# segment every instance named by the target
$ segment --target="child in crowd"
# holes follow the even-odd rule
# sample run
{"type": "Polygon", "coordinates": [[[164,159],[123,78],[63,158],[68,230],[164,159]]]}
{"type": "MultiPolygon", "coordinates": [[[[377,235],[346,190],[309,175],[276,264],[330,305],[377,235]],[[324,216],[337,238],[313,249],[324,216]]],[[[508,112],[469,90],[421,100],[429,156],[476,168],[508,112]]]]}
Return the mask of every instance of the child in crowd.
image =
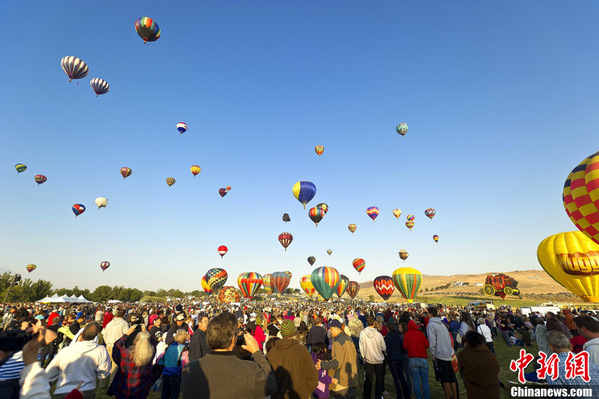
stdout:
{"type": "MultiPolygon", "coordinates": [[[[315,398],[330,398],[329,388],[329,384],[335,384],[336,380],[327,374],[327,371],[323,369],[318,369],[319,376],[318,385],[313,394],[315,398]]],[[[328,361],[332,359],[324,343],[315,343],[312,347],[312,358],[315,364],[320,360],[328,361]]]]}

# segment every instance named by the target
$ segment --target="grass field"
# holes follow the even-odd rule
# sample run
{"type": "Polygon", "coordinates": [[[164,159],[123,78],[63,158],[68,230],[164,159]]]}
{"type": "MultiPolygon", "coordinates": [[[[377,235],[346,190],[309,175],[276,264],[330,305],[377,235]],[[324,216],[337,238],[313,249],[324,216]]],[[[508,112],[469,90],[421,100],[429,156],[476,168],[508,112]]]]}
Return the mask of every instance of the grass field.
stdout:
{"type": "MultiPolygon", "coordinates": [[[[506,386],[510,386],[507,381],[517,381],[517,374],[509,370],[510,361],[518,358],[521,347],[508,347],[499,336],[494,342],[500,369],[499,378],[506,386]]],[[[429,382],[431,389],[431,399],[444,398],[444,394],[440,382],[435,381],[433,367],[429,356],[429,382]]],[[[396,397],[396,393],[392,377],[388,368],[385,369],[385,389],[388,394],[384,397],[391,399],[396,397]]],[[[460,390],[460,398],[466,398],[466,392],[464,382],[458,377],[458,383],[460,390]]],[[[95,396],[100,399],[105,399],[110,397],[105,394],[106,389],[98,389],[95,396]]],[[[147,398],[156,399],[160,398],[160,393],[151,392],[147,398]]],[[[506,398],[511,397],[507,390],[500,390],[501,397],[506,398]]],[[[536,353],[536,344],[533,343],[533,347],[525,349],[530,353],[536,353]]],[[[359,373],[360,381],[363,381],[363,368],[359,368],[359,373]]],[[[361,388],[359,388],[357,397],[362,398],[361,388]]],[[[527,371],[532,371],[532,366],[528,367],[527,371]]]]}

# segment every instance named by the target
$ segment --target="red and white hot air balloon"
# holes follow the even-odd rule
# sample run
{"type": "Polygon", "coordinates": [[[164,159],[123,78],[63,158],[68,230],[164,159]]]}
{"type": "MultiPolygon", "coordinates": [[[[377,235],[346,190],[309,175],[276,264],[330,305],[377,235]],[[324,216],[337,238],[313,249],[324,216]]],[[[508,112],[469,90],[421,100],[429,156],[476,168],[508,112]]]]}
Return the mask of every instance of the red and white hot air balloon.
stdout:
{"type": "Polygon", "coordinates": [[[226,246],[222,245],[218,247],[218,252],[221,257],[222,259],[227,252],[228,252],[228,248],[226,246]]]}

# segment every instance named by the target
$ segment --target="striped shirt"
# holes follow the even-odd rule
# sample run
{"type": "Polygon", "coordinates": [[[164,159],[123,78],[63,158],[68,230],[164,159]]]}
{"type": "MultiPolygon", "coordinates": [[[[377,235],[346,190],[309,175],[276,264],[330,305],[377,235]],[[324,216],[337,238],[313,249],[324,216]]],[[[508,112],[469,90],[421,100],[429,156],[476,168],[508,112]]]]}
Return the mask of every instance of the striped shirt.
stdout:
{"type": "Polygon", "coordinates": [[[20,377],[20,371],[24,368],[24,364],[22,356],[22,351],[19,351],[9,358],[0,368],[0,381],[3,381],[17,379],[17,381],[20,377]]]}

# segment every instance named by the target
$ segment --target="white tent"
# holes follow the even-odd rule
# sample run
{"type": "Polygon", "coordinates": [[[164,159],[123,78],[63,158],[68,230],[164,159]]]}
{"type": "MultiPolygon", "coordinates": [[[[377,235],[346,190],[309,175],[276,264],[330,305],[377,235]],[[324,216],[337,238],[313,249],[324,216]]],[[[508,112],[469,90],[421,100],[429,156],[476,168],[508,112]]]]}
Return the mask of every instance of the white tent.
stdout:
{"type": "Polygon", "coordinates": [[[76,297],[74,294],[70,296],[66,295],[65,295],[61,297],[56,294],[51,297],[47,297],[42,299],[36,302],[43,303],[90,303],[90,301],[85,298],[84,298],[82,294],[80,297],[76,297]]]}

